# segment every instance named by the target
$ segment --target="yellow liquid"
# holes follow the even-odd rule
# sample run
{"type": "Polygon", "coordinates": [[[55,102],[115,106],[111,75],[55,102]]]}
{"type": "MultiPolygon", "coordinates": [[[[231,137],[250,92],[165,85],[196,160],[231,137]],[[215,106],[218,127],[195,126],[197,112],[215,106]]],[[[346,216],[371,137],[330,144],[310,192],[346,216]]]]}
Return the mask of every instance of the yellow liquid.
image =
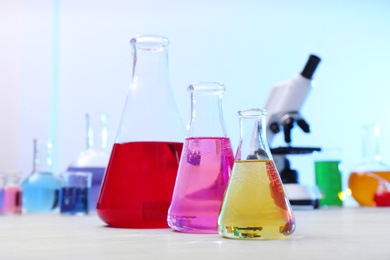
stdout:
{"type": "Polygon", "coordinates": [[[218,228],[221,235],[228,238],[249,239],[279,239],[284,238],[293,233],[295,229],[295,220],[288,200],[286,196],[279,176],[272,160],[246,160],[244,161],[236,161],[233,167],[227,190],[226,190],[218,220],[218,228]]]}

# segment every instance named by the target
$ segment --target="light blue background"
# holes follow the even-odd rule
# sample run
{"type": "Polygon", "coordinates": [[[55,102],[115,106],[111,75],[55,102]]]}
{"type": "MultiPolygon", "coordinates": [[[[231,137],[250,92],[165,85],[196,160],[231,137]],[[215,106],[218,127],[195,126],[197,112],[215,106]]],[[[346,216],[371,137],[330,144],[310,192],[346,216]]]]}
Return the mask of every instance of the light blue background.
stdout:
{"type": "MultiPolygon", "coordinates": [[[[131,77],[132,56],[129,41],[131,37],[141,34],[162,34],[170,39],[169,59],[172,88],[185,124],[189,117],[189,95],[186,89],[189,84],[198,81],[220,81],[228,86],[223,100],[226,125],[235,149],[238,139],[237,108],[262,107],[273,84],[288,79],[295,73],[300,72],[311,52],[323,58],[315,75],[317,86],[311,93],[301,111],[311,126],[312,134],[304,134],[297,128],[293,133],[293,145],[304,146],[337,147],[343,149],[344,180],[361,158],[359,128],[364,124],[376,122],[382,125],[381,151],[384,161],[390,162],[390,123],[388,119],[390,78],[390,2],[385,0],[361,1],[310,1],[306,0],[286,1],[223,1],[189,0],[97,1],[0,0],[0,107],[1,111],[0,170],[19,170],[26,176],[32,169],[32,139],[38,137],[51,137],[55,145],[55,172],[63,171],[85,146],[85,112],[96,110],[109,113],[109,142],[111,146],[114,141],[131,77]]],[[[303,183],[312,184],[314,180],[313,156],[292,157],[292,166],[298,170],[303,183]]],[[[280,134],[272,146],[283,144],[280,134]]]]}

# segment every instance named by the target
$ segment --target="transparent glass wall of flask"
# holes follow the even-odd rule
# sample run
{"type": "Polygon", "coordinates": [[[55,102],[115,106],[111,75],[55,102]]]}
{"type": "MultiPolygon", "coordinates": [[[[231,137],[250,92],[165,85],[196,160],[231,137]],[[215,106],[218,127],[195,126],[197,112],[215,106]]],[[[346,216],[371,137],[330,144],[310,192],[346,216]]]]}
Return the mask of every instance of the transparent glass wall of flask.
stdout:
{"type": "Polygon", "coordinates": [[[116,137],[102,185],[97,205],[97,213],[104,222],[113,227],[132,228],[167,228],[167,214],[175,182],[185,134],[184,127],[169,80],[168,59],[168,52],[169,40],[165,37],[153,35],[145,35],[132,38],[130,42],[133,50],[133,62],[132,79],[121,118],[116,137]]]}
{"type": "Polygon", "coordinates": [[[278,172],[273,161],[265,136],[265,121],[266,111],[261,109],[246,109],[238,111],[240,126],[240,138],[236,154],[232,172],[222,205],[218,220],[218,226],[219,232],[223,237],[239,239],[279,239],[287,237],[295,231],[295,219],[278,172]]]}
{"type": "Polygon", "coordinates": [[[218,233],[217,224],[218,214],[221,206],[223,195],[226,189],[234,158],[230,140],[226,133],[223,116],[222,99],[226,87],[223,84],[215,82],[200,82],[192,84],[188,87],[191,97],[191,116],[188,128],[188,133],[185,141],[172,200],[168,214],[168,223],[171,228],[182,232],[205,233],[218,233]]]}

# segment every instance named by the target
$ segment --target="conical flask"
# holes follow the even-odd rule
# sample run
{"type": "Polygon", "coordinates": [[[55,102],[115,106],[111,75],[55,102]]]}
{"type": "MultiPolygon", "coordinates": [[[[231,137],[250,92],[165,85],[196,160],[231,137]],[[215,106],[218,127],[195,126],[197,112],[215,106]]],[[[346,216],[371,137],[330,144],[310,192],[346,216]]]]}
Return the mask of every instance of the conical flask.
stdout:
{"type": "Polygon", "coordinates": [[[295,229],[295,219],[279,175],[276,168],[266,140],[265,131],[266,127],[265,122],[266,111],[262,109],[246,109],[238,111],[240,126],[240,138],[236,154],[232,172],[222,205],[218,220],[218,228],[221,235],[228,238],[245,239],[281,239],[293,233],[295,229]]]}
{"type": "Polygon", "coordinates": [[[222,96],[226,87],[222,84],[214,82],[205,82],[190,85],[188,89],[191,94],[191,118],[188,127],[188,133],[184,145],[173,196],[168,215],[168,222],[170,227],[176,230],[184,232],[203,233],[218,233],[217,224],[218,215],[233,164],[234,158],[230,140],[227,136],[223,119],[222,96]]]}
{"type": "Polygon", "coordinates": [[[97,213],[104,222],[113,227],[132,228],[159,228],[168,227],[166,219],[174,187],[185,134],[184,126],[170,84],[168,74],[168,39],[158,36],[139,36],[130,40],[133,48],[133,69],[132,80],[116,137],[105,174],[97,203],[97,213]]]}
{"type": "Polygon", "coordinates": [[[382,160],[382,157],[380,151],[380,124],[372,124],[363,126],[360,130],[362,145],[362,160],[351,172],[348,178],[348,187],[350,190],[352,197],[358,202],[360,206],[375,206],[374,197],[380,183],[380,177],[390,183],[390,166],[382,160]]]}
{"type": "Polygon", "coordinates": [[[82,151],[76,159],[69,166],[67,170],[75,172],[92,172],[92,179],[90,196],[89,211],[91,212],[95,212],[100,189],[109,158],[107,151],[107,140],[108,134],[107,127],[108,117],[106,113],[100,112],[90,112],[86,114],[86,149],[82,151]]]}

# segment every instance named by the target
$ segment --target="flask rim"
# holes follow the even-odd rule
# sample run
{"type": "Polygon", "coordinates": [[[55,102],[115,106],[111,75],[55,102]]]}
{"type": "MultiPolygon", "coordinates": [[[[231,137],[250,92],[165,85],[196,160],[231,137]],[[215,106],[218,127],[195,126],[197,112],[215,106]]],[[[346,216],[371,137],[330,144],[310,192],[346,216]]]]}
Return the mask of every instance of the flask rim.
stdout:
{"type": "Polygon", "coordinates": [[[218,94],[222,93],[226,90],[226,86],[223,84],[219,82],[197,82],[190,84],[187,89],[189,92],[194,93],[194,92],[199,93],[214,94],[218,94]]]}
{"type": "Polygon", "coordinates": [[[267,110],[260,108],[245,108],[243,109],[239,109],[237,112],[238,116],[244,118],[257,118],[262,116],[266,116],[267,114],[267,110]]]}
{"type": "Polygon", "coordinates": [[[152,51],[155,50],[160,50],[165,47],[169,44],[169,39],[163,36],[157,35],[139,35],[134,37],[130,40],[130,44],[135,48],[139,49],[152,51]]]}

